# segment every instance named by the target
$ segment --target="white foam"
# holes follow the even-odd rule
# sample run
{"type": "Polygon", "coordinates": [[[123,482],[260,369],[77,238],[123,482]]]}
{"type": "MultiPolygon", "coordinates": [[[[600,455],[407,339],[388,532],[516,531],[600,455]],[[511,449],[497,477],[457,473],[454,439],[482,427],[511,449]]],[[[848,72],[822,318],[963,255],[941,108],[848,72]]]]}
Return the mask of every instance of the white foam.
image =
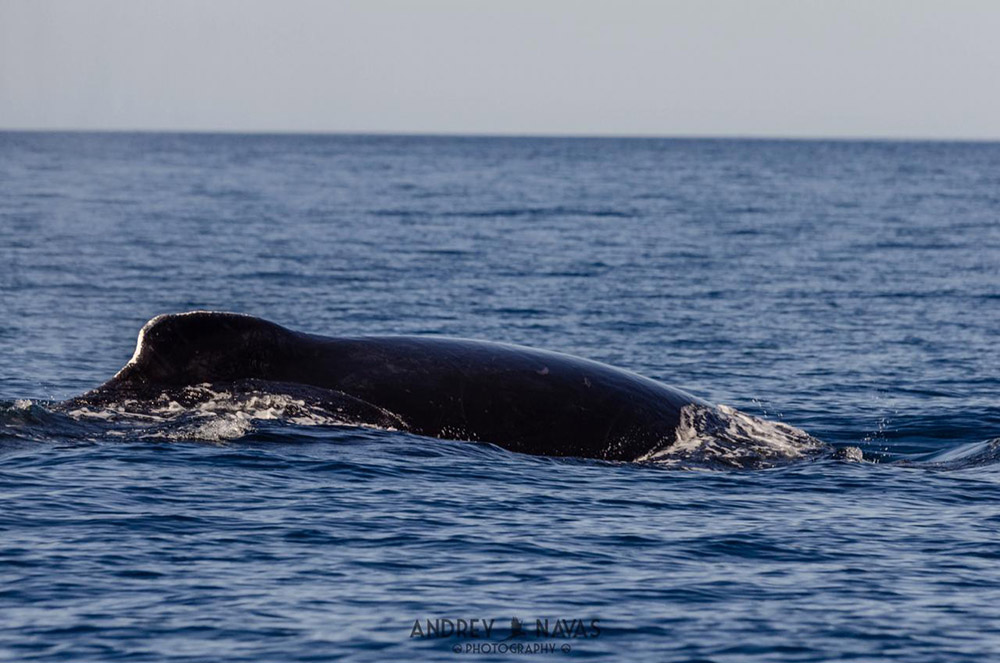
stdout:
{"type": "Polygon", "coordinates": [[[763,468],[811,457],[828,450],[828,446],[799,429],[784,423],[760,419],[721,404],[715,408],[690,404],[681,409],[681,417],[673,442],[637,460],[675,467],[698,467],[706,469],[717,466],[744,468],[763,468]]]}
{"type": "Polygon", "coordinates": [[[251,420],[279,420],[298,425],[325,425],[346,423],[344,419],[337,417],[326,410],[303,399],[284,394],[261,392],[235,393],[225,390],[215,391],[207,384],[185,387],[179,396],[180,400],[193,403],[190,407],[179,402],[162,397],[151,411],[155,415],[170,417],[185,413],[194,416],[207,417],[233,415],[243,416],[251,420]]]}
{"type": "Polygon", "coordinates": [[[93,410],[87,407],[82,407],[68,411],[67,415],[77,420],[84,419],[93,419],[110,420],[121,414],[108,409],[102,410],[93,410]]]}
{"type": "Polygon", "coordinates": [[[188,439],[218,442],[241,438],[254,430],[253,418],[243,413],[233,413],[223,416],[211,418],[203,422],[166,433],[166,437],[173,439],[188,439]]]}
{"type": "Polygon", "coordinates": [[[170,395],[164,394],[151,403],[129,399],[97,410],[84,406],[66,412],[71,418],[98,420],[131,426],[140,437],[165,437],[171,439],[196,439],[214,441],[235,439],[252,432],[259,421],[279,421],[301,426],[344,425],[358,425],[351,420],[299,398],[285,394],[261,392],[232,392],[224,389],[214,390],[208,383],[189,387],[170,395]]]}

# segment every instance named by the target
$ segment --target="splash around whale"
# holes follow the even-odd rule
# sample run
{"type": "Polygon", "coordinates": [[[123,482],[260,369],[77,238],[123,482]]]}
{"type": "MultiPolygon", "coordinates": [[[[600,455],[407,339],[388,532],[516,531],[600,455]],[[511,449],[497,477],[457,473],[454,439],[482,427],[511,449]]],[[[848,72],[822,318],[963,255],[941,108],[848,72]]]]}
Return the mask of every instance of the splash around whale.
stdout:
{"type": "Polygon", "coordinates": [[[83,416],[102,416],[105,411],[143,415],[203,408],[202,412],[243,409],[251,416],[284,417],[297,422],[306,414],[326,423],[397,430],[435,438],[489,443],[512,451],[538,455],[591,458],[612,461],[646,461],[675,466],[765,467],[832,454],[833,448],[787,424],[760,419],[721,405],[714,406],[686,392],[624,370],[573,356],[514,345],[466,339],[415,336],[327,337],[292,331],[274,323],[243,314],[199,311],[156,316],[141,329],[133,358],[104,385],[60,405],[65,410],[83,416]]]}

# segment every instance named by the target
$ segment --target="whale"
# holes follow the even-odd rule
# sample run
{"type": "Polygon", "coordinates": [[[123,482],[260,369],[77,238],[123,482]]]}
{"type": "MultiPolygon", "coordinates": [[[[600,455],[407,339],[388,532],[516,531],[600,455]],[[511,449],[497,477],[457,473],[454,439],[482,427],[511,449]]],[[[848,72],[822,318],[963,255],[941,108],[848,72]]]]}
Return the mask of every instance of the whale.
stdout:
{"type": "MultiPolygon", "coordinates": [[[[690,442],[692,423],[701,422],[723,437],[732,427],[720,409],[685,391],[621,368],[562,353],[497,342],[434,336],[323,336],[290,330],[275,323],[245,314],[205,311],[159,315],[141,327],[132,359],[106,383],[67,402],[67,406],[99,406],[122,402],[141,403],[165,398],[190,399],[198,384],[231,391],[290,394],[335,415],[341,423],[403,431],[430,438],[489,443],[514,452],[548,456],[590,458],[611,461],[641,461],[690,442]]],[[[796,453],[808,453],[826,446],[790,425],[777,424],[790,430],[796,453]]]]}

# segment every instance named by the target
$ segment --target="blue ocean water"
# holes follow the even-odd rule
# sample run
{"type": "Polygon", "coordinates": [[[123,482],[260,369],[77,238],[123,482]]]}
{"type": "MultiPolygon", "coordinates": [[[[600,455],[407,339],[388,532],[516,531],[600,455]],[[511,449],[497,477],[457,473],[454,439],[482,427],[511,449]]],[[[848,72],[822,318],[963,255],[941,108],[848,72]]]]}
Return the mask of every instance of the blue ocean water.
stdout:
{"type": "Polygon", "coordinates": [[[0,660],[195,661],[616,659],[634,661],[989,661],[1000,648],[1000,400],[1000,144],[788,141],[0,133],[0,660]],[[861,447],[866,463],[824,459],[759,471],[678,471],[655,466],[524,456],[490,446],[228,413],[179,437],[69,416],[48,405],[99,385],[129,360],[141,325],[156,314],[194,309],[237,310],[316,334],[440,334],[505,341],[575,354],[629,369],[750,413],[794,425],[833,445],[861,447]]]}

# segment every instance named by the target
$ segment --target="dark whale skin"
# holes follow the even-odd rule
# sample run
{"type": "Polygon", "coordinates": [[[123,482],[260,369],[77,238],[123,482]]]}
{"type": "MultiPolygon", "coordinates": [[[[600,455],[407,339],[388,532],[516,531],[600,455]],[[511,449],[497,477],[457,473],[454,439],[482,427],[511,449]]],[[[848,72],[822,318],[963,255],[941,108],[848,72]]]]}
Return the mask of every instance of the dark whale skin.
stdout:
{"type": "Polygon", "coordinates": [[[325,395],[331,406],[350,407],[356,423],[393,427],[428,437],[486,442],[521,453],[631,461],[672,444],[684,405],[706,403],[680,390],[627,371],[569,355],[506,344],[474,340],[423,336],[326,337],[292,331],[268,321],[236,313],[198,312],[157,316],[141,329],[134,358],[107,383],[71,402],[97,404],[130,399],[153,399],[165,392],[203,383],[219,385],[252,381],[260,388],[281,391],[301,386],[325,395]]]}

